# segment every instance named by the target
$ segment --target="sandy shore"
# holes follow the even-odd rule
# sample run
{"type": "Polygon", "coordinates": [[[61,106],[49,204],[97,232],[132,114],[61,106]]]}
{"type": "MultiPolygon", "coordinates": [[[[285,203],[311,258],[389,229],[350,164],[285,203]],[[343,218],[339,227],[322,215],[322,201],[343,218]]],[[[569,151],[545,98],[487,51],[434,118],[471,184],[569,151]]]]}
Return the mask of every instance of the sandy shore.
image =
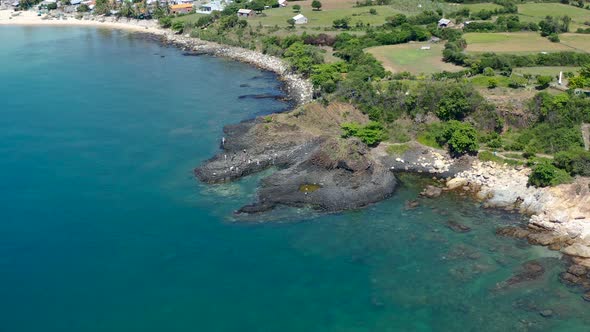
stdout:
{"type": "Polygon", "coordinates": [[[30,11],[21,11],[17,12],[10,10],[0,10],[0,25],[19,25],[52,26],[82,26],[103,27],[107,28],[134,31],[148,32],[160,35],[165,35],[166,31],[158,27],[155,21],[121,19],[116,21],[112,18],[103,18],[97,17],[95,18],[77,19],[73,17],[68,17],[65,19],[44,19],[45,15],[39,17],[36,12],[30,11]]]}

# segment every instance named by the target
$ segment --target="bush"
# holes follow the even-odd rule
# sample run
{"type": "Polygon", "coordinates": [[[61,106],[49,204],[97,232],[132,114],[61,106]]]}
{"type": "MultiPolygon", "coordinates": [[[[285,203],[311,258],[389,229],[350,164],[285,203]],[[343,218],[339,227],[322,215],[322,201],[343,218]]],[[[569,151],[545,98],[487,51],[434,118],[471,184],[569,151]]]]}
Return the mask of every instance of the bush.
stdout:
{"type": "Polygon", "coordinates": [[[90,10],[90,9],[87,4],[82,4],[77,7],[77,11],[82,13],[83,12],[89,12],[90,10]]]}
{"type": "Polygon", "coordinates": [[[485,76],[490,76],[488,77],[495,76],[495,70],[490,67],[486,67],[485,69],[484,67],[483,74],[485,76]]]}
{"type": "Polygon", "coordinates": [[[498,85],[498,80],[495,78],[489,78],[488,81],[488,89],[493,89],[497,87],[498,85]]]}
{"type": "Polygon", "coordinates": [[[582,148],[559,152],[554,156],[554,165],[557,167],[566,171],[571,175],[590,176],[590,152],[584,150],[582,148]]]}
{"type": "Polygon", "coordinates": [[[462,119],[466,116],[473,111],[469,98],[465,93],[463,86],[453,86],[453,87],[445,91],[443,96],[438,104],[438,109],[435,114],[442,120],[458,120],[462,119]]]}
{"type": "Polygon", "coordinates": [[[529,175],[528,184],[537,187],[542,187],[553,186],[557,185],[571,181],[571,178],[567,172],[556,167],[548,162],[542,162],[533,167],[531,174],[529,175]]]}
{"type": "Polygon", "coordinates": [[[47,5],[47,9],[49,10],[53,10],[57,9],[57,3],[50,3],[47,5]]]}
{"type": "Polygon", "coordinates": [[[369,146],[374,146],[378,145],[381,141],[387,138],[383,127],[380,123],[372,121],[363,127],[356,123],[345,123],[340,126],[344,132],[342,136],[344,138],[353,137],[357,137],[363,142],[369,146]]]}
{"type": "Polygon", "coordinates": [[[549,35],[548,38],[551,42],[557,43],[560,42],[560,39],[558,35],[554,33],[554,34],[549,35]]]}
{"type": "Polygon", "coordinates": [[[539,84],[539,88],[543,89],[547,88],[552,80],[552,78],[551,76],[541,75],[537,77],[537,83],[539,84]]]}
{"type": "Polygon", "coordinates": [[[167,28],[171,27],[172,23],[172,18],[168,16],[164,16],[166,17],[163,17],[158,20],[159,24],[162,28],[167,28]]]}
{"type": "Polygon", "coordinates": [[[471,124],[454,120],[446,123],[442,131],[437,134],[436,141],[442,146],[446,144],[452,156],[460,156],[466,154],[476,154],[479,148],[477,137],[477,132],[471,124]]]}

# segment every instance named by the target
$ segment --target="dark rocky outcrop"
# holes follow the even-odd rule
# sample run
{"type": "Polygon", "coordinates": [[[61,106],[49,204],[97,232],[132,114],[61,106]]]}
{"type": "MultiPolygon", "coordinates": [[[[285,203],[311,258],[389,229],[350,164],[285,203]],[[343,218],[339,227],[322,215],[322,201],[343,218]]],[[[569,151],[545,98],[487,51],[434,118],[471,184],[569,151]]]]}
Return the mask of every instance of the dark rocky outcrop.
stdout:
{"type": "Polygon", "coordinates": [[[384,199],[394,192],[396,185],[395,175],[370,153],[370,149],[357,138],[343,139],[339,137],[339,121],[356,116],[360,122],[364,119],[361,114],[351,115],[354,110],[336,107],[316,109],[311,106],[303,111],[274,115],[270,118],[259,119],[225,127],[221,145],[222,151],[195,170],[195,175],[202,181],[208,183],[218,183],[230,181],[255,173],[274,166],[279,169],[261,181],[256,200],[251,204],[241,208],[238,213],[255,213],[269,210],[278,205],[284,205],[297,207],[308,206],[324,211],[337,211],[358,208],[384,199]],[[330,126],[325,130],[321,130],[323,118],[330,126]],[[320,111],[324,112],[320,118],[316,118],[320,111]],[[328,132],[335,126],[337,131],[328,132]]]}

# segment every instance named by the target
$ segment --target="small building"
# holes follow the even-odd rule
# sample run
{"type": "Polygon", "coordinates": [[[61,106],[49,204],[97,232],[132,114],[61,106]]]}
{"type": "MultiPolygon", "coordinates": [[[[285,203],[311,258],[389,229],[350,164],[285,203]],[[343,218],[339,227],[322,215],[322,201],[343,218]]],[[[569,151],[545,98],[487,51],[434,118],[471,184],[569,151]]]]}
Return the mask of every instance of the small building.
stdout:
{"type": "Polygon", "coordinates": [[[303,15],[302,14],[298,14],[292,18],[295,22],[295,24],[306,24],[308,23],[308,19],[303,15]]]}
{"type": "Polygon", "coordinates": [[[237,15],[239,16],[237,17],[246,18],[251,17],[255,15],[255,13],[253,10],[249,9],[239,9],[237,15]]]}
{"type": "Polygon", "coordinates": [[[223,11],[225,7],[226,6],[219,1],[213,1],[209,3],[201,5],[199,10],[198,13],[202,13],[209,14],[213,12],[214,11],[223,11]]]}
{"type": "Polygon", "coordinates": [[[452,21],[448,19],[443,18],[438,21],[438,27],[441,28],[446,28],[451,26],[452,25],[452,21]]]}
{"type": "Polygon", "coordinates": [[[278,0],[278,3],[279,7],[286,7],[288,5],[288,1],[286,0],[278,0]]]}
{"type": "Polygon", "coordinates": [[[70,5],[80,5],[82,2],[82,0],[70,0],[70,5]]]}
{"type": "Polygon", "coordinates": [[[170,6],[170,10],[172,14],[184,14],[189,13],[193,11],[193,5],[191,4],[178,4],[170,6]]]}

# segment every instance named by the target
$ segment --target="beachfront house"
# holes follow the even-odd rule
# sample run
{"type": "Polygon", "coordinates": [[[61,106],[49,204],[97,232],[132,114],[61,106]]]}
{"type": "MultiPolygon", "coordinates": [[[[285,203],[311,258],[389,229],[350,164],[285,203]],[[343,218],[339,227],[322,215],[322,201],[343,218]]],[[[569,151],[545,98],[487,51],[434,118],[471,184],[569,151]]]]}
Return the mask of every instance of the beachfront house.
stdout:
{"type": "Polygon", "coordinates": [[[170,6],[170,10],[172,14],[184,14],[189,13],[193,11],[193,5],[191,4],[178,4],[170,6]]]}
{"type": "Polygon", "coordinates": [[[278,0],[278,3],[279,7],[286,7],[288,4],[287,0],[278,0]]]}
{"type": "Polygon", "coordinates": [[[237,15],[241,18],[247,18],[255,16],[255,12],[253,10],[247,9],[239,9],[237,15]]]}
{"type": "Polygon", "coordinates": [[[220,1],[211,1],[211,2],[201,5],[198,10],[197,13],[207,14],[211,14],[214,11],[223,11],[225,8],[225,4],[220,1]]]}
{"type": "Polygon", "coordinates": [[[452,21],[448,19],[443,18],[438,21],[438,27],[440,28],[444,28],[451,27],[453,25],[452,21]]]}
{"type": "Polygon", "coordinates": [[[295,22],[295,24],[306,24],[308,23],[308,19],[303,15],[302,14],[298,14],[292,18],[295,22]]]}

